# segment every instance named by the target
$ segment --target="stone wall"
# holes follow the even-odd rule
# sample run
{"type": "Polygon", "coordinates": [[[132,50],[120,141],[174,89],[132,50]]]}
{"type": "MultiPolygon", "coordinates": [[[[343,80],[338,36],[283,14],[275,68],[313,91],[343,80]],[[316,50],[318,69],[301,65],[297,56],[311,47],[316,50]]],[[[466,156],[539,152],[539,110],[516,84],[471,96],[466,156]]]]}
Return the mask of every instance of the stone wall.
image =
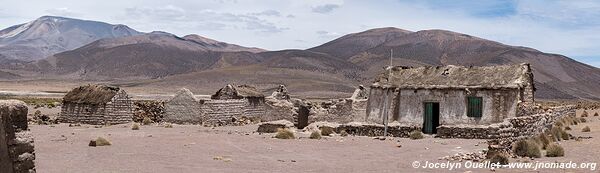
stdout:
{"type": "Polygon", "coordinates": [[[168,122],[180,124],[201,124],[204,118],[204,114],[201,106],[201,102],[205,102],[197,99],[193,96],[193,93],[186,89],[182,89],[176,93],[175,97],[174,97],[165,103],[165,113],[163,121],[168,122]]]}
{"type": "Polygon", "coordinates": [[[367,99],[355,99],[345,98],[343,99],[336,99],[318,103],[309,103],[309,107],[311,108],[311,112],[309,118],[309,123],[322,121],[339,123],[360,122],[364,121],[367,99]]]}
{"type": "Polygon", "coordinates": [[[64,103],[61,109],[61,113],[58,119],[59,122],[68,123],[78,123],[98,125],[113,124],[119,124],[128,123],[132,121],[133,115],[133,102],[122,89],[110,100],[112,101],[105,104],[100,104],[96,105],[92,104],[64,103]]]}
{"type": "Polygon", "coordinates": [[[34,163],[35,157],[33,137],[27,126],[27,107],[24,102],[15,100],[0,100],[0,164],[1,172],[12,173],[21,173],[36,172],[34,163]]]}
{"type": "MultiPolygon", "coordinates": [[[[351,123],[347,124],[342,124],[335,128],[336,133],[341,133],[341,131],[346,131],[349,135],[364,136],[384,136],[384,129],[385,129],[384,125],[378,124],[373,124],[351,123]]],[[[394,124],[389,124],[387,132],[388,132],[388,136],[401,137],[408,138],[410,133],[413,131],[421,131],[421,127],[417,126],[406,125],[394,124]]]]}
{"type": "Polygon", "coordinates": [[[437,130],[437,137],[446,138],[458,138],[481,139],[511,139],[535,136],[541,133],[545,130],[551,128],[555,121],[566,116],[574,115],[575,111],[574,106],[562,106],[560,107],[556,107],[543,112],[527,116],[514,117],[505,119],[503,122],[485,126],[479,125],[465,125],[443,126],[439,126],[437,130]]]}

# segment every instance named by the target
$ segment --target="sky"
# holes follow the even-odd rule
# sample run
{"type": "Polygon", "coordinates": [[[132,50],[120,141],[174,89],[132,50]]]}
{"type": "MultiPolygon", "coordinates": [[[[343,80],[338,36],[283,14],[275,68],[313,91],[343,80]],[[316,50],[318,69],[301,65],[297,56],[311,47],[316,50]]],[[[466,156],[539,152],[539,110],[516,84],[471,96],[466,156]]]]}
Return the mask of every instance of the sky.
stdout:
{"type": "Polygon", "coordinates": [[[440,29],[463,33],[511,45],[531,47],[544,52],[561,54],[600,68],[600,1],[570,0],[525,0],[521,1],[505,0],[384,0],[374,1],[352,0],[174,0],[64,0],[58,1],[36,0],[21,1],[9,0],[0,0],[0,29],[34,20],[40,16],[49,15],[107,22],[113,24],[124,24],[142,32],[163,31],[182,36],[190,34],[196,34],[217,40],[252,47],[257,47],[269,50],[292,49],[304,49],[316,46],[344,35],[380,27],[395,27],[412,31],[440,29]]]}

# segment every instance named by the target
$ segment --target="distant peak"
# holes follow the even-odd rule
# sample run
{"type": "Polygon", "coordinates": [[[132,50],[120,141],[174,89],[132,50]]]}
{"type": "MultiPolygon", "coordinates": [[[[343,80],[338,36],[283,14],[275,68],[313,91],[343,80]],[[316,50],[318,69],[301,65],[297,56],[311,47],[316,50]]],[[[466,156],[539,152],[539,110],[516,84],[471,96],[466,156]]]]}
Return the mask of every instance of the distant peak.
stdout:
{"type": "Polygon", "coordinates": [[[196,41],[196,42],[213,43],[220,43],[219,41],[204,37],[199,35],[194,34],[190,34],[185,36],[182,38],[189,40],[196,41]]]}
{"type": "Polygon", "coordinates": [[[159,35],[173,36],[177,37],[175,36],[177,35],[173,34],[163,31],[153,31],[148,34],[159,35]]]}

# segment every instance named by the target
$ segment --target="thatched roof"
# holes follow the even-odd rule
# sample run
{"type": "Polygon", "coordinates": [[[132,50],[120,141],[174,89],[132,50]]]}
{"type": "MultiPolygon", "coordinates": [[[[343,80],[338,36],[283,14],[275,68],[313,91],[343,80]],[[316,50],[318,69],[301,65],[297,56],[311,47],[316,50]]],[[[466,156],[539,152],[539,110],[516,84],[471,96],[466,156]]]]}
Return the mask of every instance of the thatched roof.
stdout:
{"type": "Polygon", "coordinates": [[[456,88],[487,88],[491,89],[506,88],[519,88],[533,81],[533,77],[529,64],[520,64],[516,65],[486,66],[473,67],[453,66],[454,65],[444,66],[413,67],[393,67],[390,74],[390,67],[376,77],[372,87],[394,88],[411,89],[433,89],[456,88]]]}
{"type": "Polygon", "coordinates": [[[120,88],[111,86],[101,85],[86,85],[75,88],[66,94],[63,99],[63,103],[68,103],[91,104],[104,104],[110,102],[113,97],[117,94],[120,88]]]}
{"type": "Polygon", "coordinates": [[[210,97],[214,99],[229,98],[252,98],[250,97],[258,98],[265,97],[264,94],[254,87],[247,85],[240,85],[236,86],[230,84],[218,90],[215,94],[210,97]]]}

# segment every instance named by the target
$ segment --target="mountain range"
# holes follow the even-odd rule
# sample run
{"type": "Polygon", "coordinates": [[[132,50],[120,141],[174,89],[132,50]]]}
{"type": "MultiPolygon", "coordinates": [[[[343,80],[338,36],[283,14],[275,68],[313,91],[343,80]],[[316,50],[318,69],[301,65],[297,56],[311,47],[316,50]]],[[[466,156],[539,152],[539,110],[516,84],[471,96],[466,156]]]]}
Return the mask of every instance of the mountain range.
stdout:
{"type": "Polygon", "coordinates": [[[393,65],[414,66],[430,66],[453,65],[476,66],[522,63],[530,63],[533,69],[536,87],[536,98],[549,99],[600,99],[600,69],[574,60],[562,55],[545,53],[531,48],[512,46],[464,34],[442,30],[425,30],[413,32],[396,28],[378,28],[346,35],[321,45],[304,50],[295,49],[272,51],[226,43],[195,35],[188,35],[181,37],[165,32],[142,33],[123,25],[114,25],[98,22],[49,16],[45,16],[31,22],[11,27],[0,31],[0,80],[22,80],[51,79],[75,81],[111,81],[115,84],[127,87],[143,87],[164,88],[185,87],[202,92],[212,91],[228,83],[251,84],[266,91],[271,89],[282,83],[287,85],[291,92],[305,96],[349,95],[358,84],[368,85],[377,74],[390,63],[390,55],[393,51],[393,65]]]}

